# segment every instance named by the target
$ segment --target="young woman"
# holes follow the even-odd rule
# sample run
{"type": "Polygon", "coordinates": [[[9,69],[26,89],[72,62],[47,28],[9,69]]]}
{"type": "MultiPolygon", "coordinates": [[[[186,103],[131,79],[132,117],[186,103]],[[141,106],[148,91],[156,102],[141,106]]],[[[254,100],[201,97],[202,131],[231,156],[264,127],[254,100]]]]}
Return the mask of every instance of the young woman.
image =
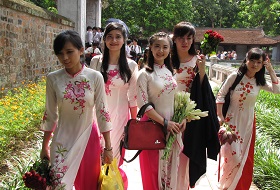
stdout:
{"type": "Polygon", "coordinates": [[[225,118],[223,117],[222,108],[225,96],[237,76],[236,72],[230,74],[219,91],[217,97],[217,113],[221,124],[224,122],[235,127],[235,132],[238,133],[238,140],[230,145],[228,142],[224,144],[221,149],[221,163],[220,167],[221,173],[219,184],[219,188],[223,190],[232,190],[236,189],[241,190],[249,190],[252,181],[254,160],[254,151],[255,139],[256,125],[254,109],[257,97],[260,90],[264,90],[275,93],[280,93],[280,85],[269,59],[265,55],[264,51],[258,48],[253,48],[248,51],[242,64],[239,68],[239,72],[245,75],[236,86],[231,96],[230,104],[225,118]],[[266,82],[265,77],[265,69],[267,70],[271,78],[272,84],[266,82]]]}
{"type": "Polygon", "coordinates": [[[183,137],[184,149],[180,156],[180,164],[178,174],[178,181],[177,190],[186,189],[190,186],[194,186],[196,181],[206,172],[206,159],[211,154],[213,159],[216,159],[219,151],[219,142],[217,136],[219,125],[217,118],[215,100],[209,82],[205,73],[205,59],[204,55],[198,55],[194,45],[196,32],[194,26],[188,22],[180,22],[174,26],[173,33],[173,38],[174,46],[172,50],[172,61],[176,74],[175,76],[178,86],[177,90],[191,93],[191,99],[197,102],[198,108],[204,111],[208,111],[209,116],[207,118],[203,118],[197,121],[192,121],[186,125],[187,127],[183,137]],[[206,155],[206,148],[208,151],[208,155],[206,155]]]}
{"type": "Polygon", "coordinates": [[[78,33],[74,31],[68,30],[61,33],[55,38],[53,46],[56,55],[64,68],[48,74],[46,85],[46,109],[41,128],[44,132],[44,136],[41,153],[41,158],[46,158],[50,159],[51,165],[51,174],[53,178],[53,189],[61,189],[72,190],[74,184],[76,190],[86,190],[97,189],[98,181],[101,165],[100,156],[101,150],[98,132],[93,116],[93,108],[95,107],[97,111],[97,120],[99,129],[105,140],[105,145],[103,157],[105,163],[111,163],[113,157],[110,136],[111,125],[105,93],[103,78],[100,73],[86,67],[80,61],[80,57],[84,51],[81,39],[78,33]],[[52,142],[49,149],[49,143],[52,136],[52,142]]]}
{"type": "Polygon", "coordinates": [[[103,36],[104,44],[104,51],[103,56],[96,56],[92,58],[91,64],[91,68],[95,69],[101,72],[103,76],[105,84],[106,96],[108,104],[113,128],[111,134],[111,140],[113,147],[113,153],[114,157],[121,161],[118,165],[122,165],[122,159],[120,160],[120,156],[119,147],[121,138],[124,131],[124,127],[127,123],[130,118],[136,118],[137,112],[137,93],[136,84],[138,73],[138,66],[136,62],[132,60],[127,58],[125,49],[126,39],[126,30],[124,26],[120,24],[112,22],[107,25],[103,36]]]}
{"type": "MultiPolygon", "coordinates": [[[[146,109],[145,116],[163,125],[163,127],[167,127],[167,130],[172,133],[180,133],[183,129],[181,124],[170,121],[174,112],[174,95],[177,87],[177,83],[173,77],[173,69],[170,60],[170,51],[172,46],[172,42],[168,35],[162,31],[151,36],[149,40],[148,61],[146,67],[142,69],[137,80],[138,90],[137,102],[139,108],[149,102],[152,102],[155,106],[155,110],[150,106],[146,109]]],[[[143,150],[139,156],[140,165],[143,185],[143,189],[151,190],[170,189],[176,189],[177,174],[179,158],[178,155],[182,148],[182,144],[181,135],[178,135],[178,143],[174,146],[172,159],[168,162],[161,160],[162,152],[164,151],[154,150],[143,150]]]]}

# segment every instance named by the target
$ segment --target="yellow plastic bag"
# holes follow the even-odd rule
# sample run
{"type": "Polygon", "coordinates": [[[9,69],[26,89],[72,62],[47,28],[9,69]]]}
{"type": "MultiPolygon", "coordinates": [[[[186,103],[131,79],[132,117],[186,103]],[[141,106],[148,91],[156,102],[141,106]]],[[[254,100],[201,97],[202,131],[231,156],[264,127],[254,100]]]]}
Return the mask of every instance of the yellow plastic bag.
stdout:
{"type": "Polygon", "coordinates": [[[112,162],[111,164],[106,164],[101,167],[101,170],[99,178],[99,190],[124,190],[124,187],[123,180],[117,165],[117,161],[115,157],[112,162]]]}

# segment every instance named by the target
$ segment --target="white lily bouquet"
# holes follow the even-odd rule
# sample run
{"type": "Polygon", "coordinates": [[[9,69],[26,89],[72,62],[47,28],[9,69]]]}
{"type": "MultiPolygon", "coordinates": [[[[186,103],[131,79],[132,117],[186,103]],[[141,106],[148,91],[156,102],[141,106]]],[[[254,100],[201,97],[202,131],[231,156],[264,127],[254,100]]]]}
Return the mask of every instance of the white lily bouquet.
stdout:
{"type": "MultiPolygon", "coordinates": [[[[185,119],[189,122],[192,120],[198,120],[202,117],[204,117],[208,116],[208,111],[202,111],[199,109],[195,109],[196,105],[197,105],[194,100],[193,102],[190,98],[190,93],[186,92],[178,92],[175,94],[174,103],[174,114],[172,118],[172,121],[180,123],[185,119]]],[[[172,146],[175,140],[177,135],[173,135],[171,132],[166,143],[166,147],[164,150],[163,156],[160,158],[163,160],[167,160],[169,159],[172,148],[172,146]]]]}

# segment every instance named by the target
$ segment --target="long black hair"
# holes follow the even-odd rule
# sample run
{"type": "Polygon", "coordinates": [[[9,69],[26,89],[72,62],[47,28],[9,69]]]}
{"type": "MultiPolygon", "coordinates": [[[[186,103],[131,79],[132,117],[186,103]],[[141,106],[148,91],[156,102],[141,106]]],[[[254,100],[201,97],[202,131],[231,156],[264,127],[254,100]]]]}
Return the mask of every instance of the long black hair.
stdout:
{"type": "MultiPolygon", "coordinates": [[[[151,47],[156,40],[160,38],[167,38],[170,44],[170,49],[172,49],[172,44],[173,44],[171,39],[167,33],[163,32],[159,32],[152,35],[149,40],[149,45],[150,47],[148,51],[148,59],[146,69],[146,71],[151,72],[155,71],[154,70],[154,57],[151,50],[151,47]]],[[[174,74],[173,69],[171,62],[170,51],[168,55],[164,60],[164,63],[168,70],[170,70],[172,74],[174,74]]]]}
{"type": "Polygon", "coordinates": [[[72,43],[74,47],[76,47],[79,51],[82,47],[83,49],[83,44],[80,36],[78,32],[71,30],[67,30],[58,34],[55,39],[53,43],[53,47],[55,55],[58,55],[63,48],[66,42],[68,42],[72,43]]]}
{"type": "MultiPolygon", "coordinates": [[[[196,31],[194,26],[189,22],[182,21],[174,26],[173,33],[173,38],[172,36],[173,43],[177,37],[182,37],[186,35],[194,37],[193,38],[193,42],[188,52],[191,55],[197,55],[197,53],[195,49],[195,37],[196,31]]],[[[179,69],[180,65],[180,61],[178,56],[177,49],[176,45],[175,44],[172,50],[172,62],[175,69],[179,69]]]]}
{"type": "MultiPolygon", "coordinates": [[[[122,79],[125,83],[129,81],[131,77],[132,74],[130,69],[128,65],[125,48],[126,40],[126,30],[124,26],[120,24],[115,22],[111,22],[106,26],[103,38],[104,42],[108,33],[114,30],[120,30],[124,39],[124,43],[121,48],[120,52],[120,56],[118,62],[120,75],[122,79]]],[[[106,83],[108,79],[107,72],[109,65],[109,50],[105,42],[104,45],[104,50],[102,63],[101,68],[101,72],[103,76],[105,83],[106,83]]]]}
{"type": "MultiPolygon", "coordinates": [[[[248,71],[246,63],[248,60],[259,60],[262,56],[262,60],[265,61],[266,61],[266,55],[264,51],[262,49],[258,48],[251,48],[247,53],[245,58],[240,66],[238,71],[246,75],[247,69],[248,71]]],[[[264,86],[266,82],[265,75],[265,69],[264,65],[263,65],[260,71],[256,72],[255,77],[256,78],[256,82],[257,86],[264,86]]]]}

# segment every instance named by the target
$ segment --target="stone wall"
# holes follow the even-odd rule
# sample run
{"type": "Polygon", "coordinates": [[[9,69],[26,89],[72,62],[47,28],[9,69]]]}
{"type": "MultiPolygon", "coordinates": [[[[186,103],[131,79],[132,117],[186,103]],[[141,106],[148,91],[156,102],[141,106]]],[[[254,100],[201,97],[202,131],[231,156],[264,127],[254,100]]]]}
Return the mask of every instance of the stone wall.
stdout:
{"type": "Polygon", "coordinates": [[[52,45],[55,36],[63,30],[70,29],[74,29],[75,23],[65,17],[55,14],[22,0],[0,0],[0,85],[1,91],[0,95],[5,93],[9,89],[19,86],[22,81],[34,81],[61,66],[53,52],[52,45]]]}

